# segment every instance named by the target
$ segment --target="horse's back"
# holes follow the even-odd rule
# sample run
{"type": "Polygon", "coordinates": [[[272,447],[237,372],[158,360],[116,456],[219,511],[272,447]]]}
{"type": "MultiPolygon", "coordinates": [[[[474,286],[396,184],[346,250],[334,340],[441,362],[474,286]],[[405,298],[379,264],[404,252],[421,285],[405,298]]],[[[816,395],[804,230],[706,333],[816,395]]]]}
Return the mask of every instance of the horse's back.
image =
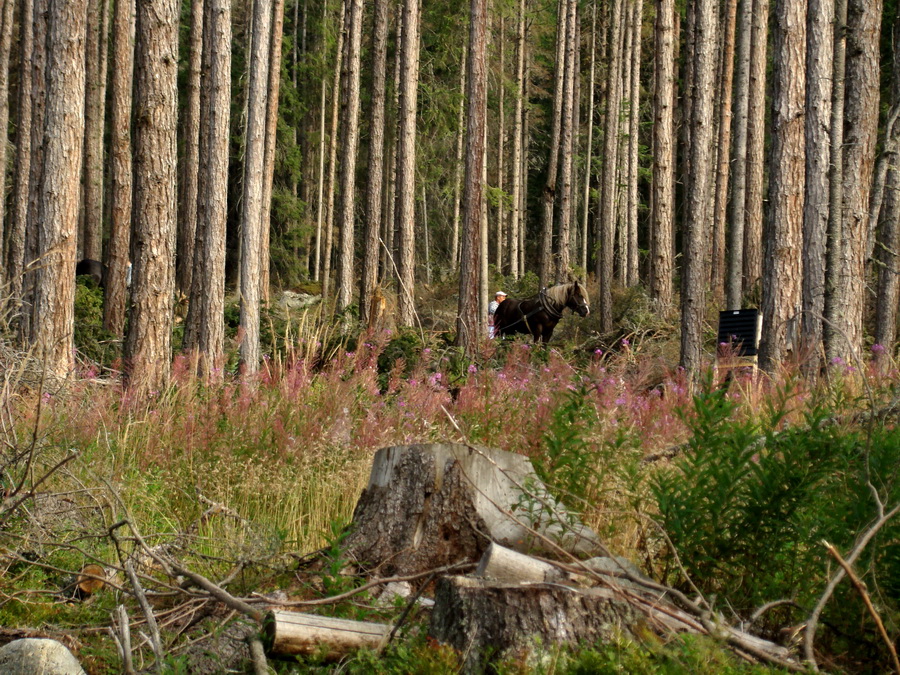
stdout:
{"type": "Polygon", "coordinates": [[[525,323],[522,305],[524,301],[512,299],[507,299],[498,306],[494,316],[494,322],[495,330],[498,335],[508,335],[516,333],[527,333],[529,332],[525,323]]]}

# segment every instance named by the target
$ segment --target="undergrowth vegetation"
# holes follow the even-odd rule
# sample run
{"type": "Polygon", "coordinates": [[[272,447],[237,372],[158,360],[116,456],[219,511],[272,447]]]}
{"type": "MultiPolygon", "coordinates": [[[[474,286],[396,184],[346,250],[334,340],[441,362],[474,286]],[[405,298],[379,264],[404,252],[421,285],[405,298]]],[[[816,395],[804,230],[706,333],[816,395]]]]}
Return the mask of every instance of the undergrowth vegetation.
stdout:
{"type": "MultiPolygon", "coordinates": [[[[847,555],[880,514],[900,503],[900,432],[896,427],[898,377],[892,363],[832,364],[815,385],[788,369],[776,377],[740,375],[723,383],[711,372],[698,383],[649,351],[650,332],[633,329],[611,344],[543,349],[522,341],[491,342],[472,360],[451,346],[448,332],[415,330],[345,333],[316,319],[316,308],[269,326],[270,352],[259,378],[248,382],[227,374],[219,385],[199,381],[188,358],[177,357],[170,387],[136,400],[109,371],[86,365],[80,377],[54,387],[27,371],[28,359],[2,344],[2,506],[0,517],[0,626],[107,626],[122,578],[111,581],[112,591],[80,601],[72,579],[89,562],[113,566],[135,539],[119,528],[126,519],[150,546],[167,546],[200,574],[227,581],[234,595],[284,588],[292,593],[333,593],[345,586],[336,566],[328,588],[297,588],[296,559],[324,546],[339,557],[339,536],[368,477],[370,461],[377,448],[397,444],[455,440],[528,455],[542,478],[597,531],[613,552],[630,557],[652,576],[709,602],[710,612],[726,623],[749,625],[770,638],[793,644],[836,568],[822,541],[847,555]]],[[[502,672],[756,672],[687,637],[667,646],[648,636],[648,643],[596,646],[538,665],[508,664],[502,672]]],[[[862,672],[889,669],[890,655],[856,590],[844,580],[824,607],[815,648],[830,669],[862,672]]],[[[890,635],[900,633],[900,523],[888,520],[853,563],[890,635]]],[[[376,658],[362,653],[345,666],[345,672],[457,672],[456,655],[414,638],[376,658]]],[[[118,672],[115,651],[103,633],[91,630],[82,640],[91,672],[118,672]]],[[[185,640],[172,628],[167,650],[175,665],[185,640]]],[[[143,577],[165,591],[163,576],[148,563],[143,577]]]]}

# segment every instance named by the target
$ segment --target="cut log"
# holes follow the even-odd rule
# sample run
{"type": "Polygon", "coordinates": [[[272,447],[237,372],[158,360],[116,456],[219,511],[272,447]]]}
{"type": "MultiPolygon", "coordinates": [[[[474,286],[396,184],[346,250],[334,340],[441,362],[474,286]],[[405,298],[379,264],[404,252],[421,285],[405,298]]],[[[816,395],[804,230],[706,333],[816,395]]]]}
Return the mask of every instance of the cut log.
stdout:
{"type": "Polygon", "coordinates": [[[611,639],[619,630],[627,635],[642,615],[635,607],[606,588],[577,589],[557,584],[502,584],[466,577],[453,576],[442,578],[438,583],[429,632],[430,636],[460,651],[463,655],[462,672],[481,673],[489,660],[519,656],[538,645],[592,643],[611,639]]]}
{"type": "Polygon", "coordinates": [[[318,654],[329,660],[334,660],[360,648],[379,649],[386,643],[391,631],[390,625],[333,618],[287,611],[273,610],[268,613],[264,622],[264,629],[268,651],[273,654],[284,656],[318,654]]]}
{"type": "Polygon", "coordinates": [[[452,564],[477,561],[492,541],[521,552],[547,552],[559,546],[585,557],[602,553],[597,536],[553,498],[538,478],[526,456],[456,443],[384,447],[376,453],[369,481],[356,506],[351,531],[345,541],[347,553],[364,569],[377,569],[379,575],[410,575],[452,564]]]}
{"type": "Polygon", "coordinates": [[[496,544],[492,543],[485,552],[480,561],[474,575],[489,581],[504,583],[558,582],[567,579],[570,575],[551,564],[496,544]]]}

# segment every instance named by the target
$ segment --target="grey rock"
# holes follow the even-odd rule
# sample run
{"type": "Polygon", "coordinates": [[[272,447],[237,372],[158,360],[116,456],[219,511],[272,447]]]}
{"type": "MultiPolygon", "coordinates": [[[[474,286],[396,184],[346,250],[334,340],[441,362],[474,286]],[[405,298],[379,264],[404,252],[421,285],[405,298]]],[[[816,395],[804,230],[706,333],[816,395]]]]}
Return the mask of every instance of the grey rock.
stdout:
{"type": "Polygon", "coordinates": [[[57,641],[48,639],[26,638],[13,641],[0,648],[0,673],[10,675],[85,675],[85,672],[76,658],[64,645],[57,641]]]}

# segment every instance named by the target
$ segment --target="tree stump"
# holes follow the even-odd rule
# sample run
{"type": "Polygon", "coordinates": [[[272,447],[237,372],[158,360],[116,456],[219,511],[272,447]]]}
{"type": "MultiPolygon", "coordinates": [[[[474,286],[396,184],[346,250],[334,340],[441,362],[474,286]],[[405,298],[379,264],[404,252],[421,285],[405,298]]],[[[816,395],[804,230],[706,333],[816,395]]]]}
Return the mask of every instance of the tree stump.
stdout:
{"type": "Polygon", "coordinates": [[[599,554],[600,548],[597,536],[553,498],[538,478],[526,457],[502,451],[457,444],[429,444],[382,448],[376,453],[368,485],[358,501],[353,518],[352,530],[345,541],[346,551],[360,566],[384,576],[416,574],[447,565],[477,561],[492,541],[512,549],[525,552],[553,550],[553,546],[532,532],[538,532],[554,544],[585,557],[599,554]]]}
{"type": "Polygon", "coordinates": [[[460,651],[464,656],[462,671],[467,673],[482,672],[488,661],[509,656],[519,656],[538,645],[591,643],[610,639],[618,631],[629,633],[641,616],[638,609],[607,588],[577,589],[558,584],[539,583],[527,584],[505,584],[459,576],[443,577],[438,583],[429,632],[430,636],[460,651]]]}

